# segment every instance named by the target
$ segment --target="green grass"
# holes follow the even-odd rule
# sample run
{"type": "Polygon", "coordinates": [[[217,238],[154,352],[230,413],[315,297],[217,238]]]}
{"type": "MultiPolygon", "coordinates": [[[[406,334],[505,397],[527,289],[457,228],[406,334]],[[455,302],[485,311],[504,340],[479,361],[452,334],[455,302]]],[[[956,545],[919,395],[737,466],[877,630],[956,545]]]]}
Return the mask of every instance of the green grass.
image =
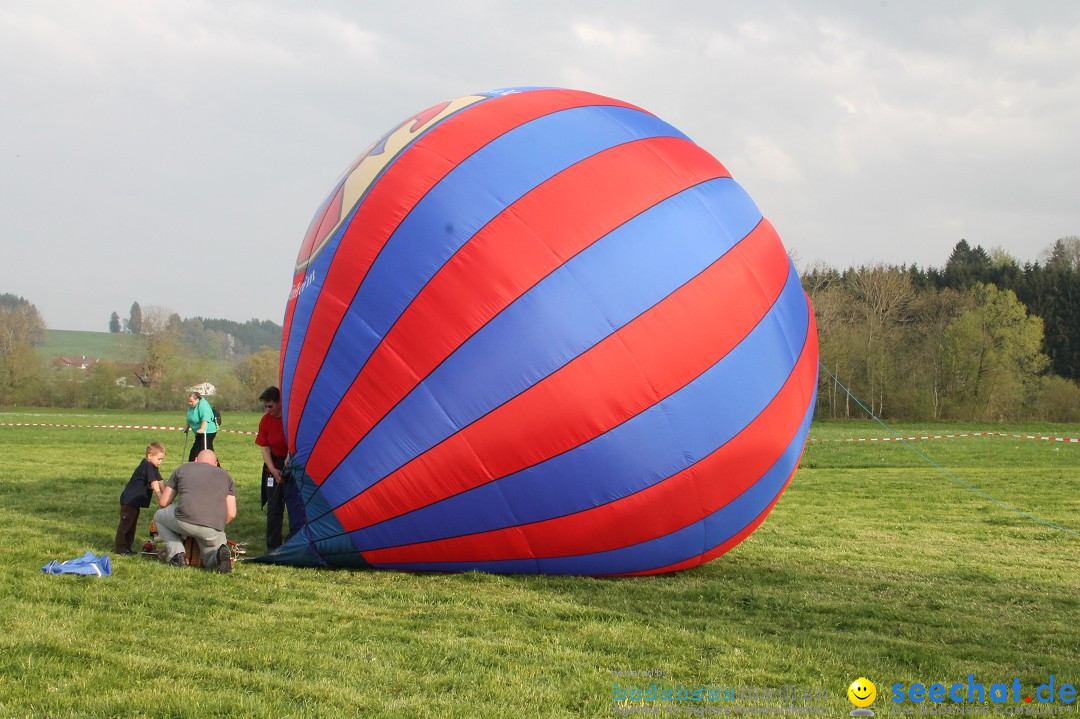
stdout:
{"type": "Polygon", "coordinates": [[[122,333],[98,332],[48,329],[46,333],[45,342],[37,348],[38,353],[45,358],[63,357],[79,357],[84,356],[117,361],[128,359],[129,353],[128,342],[132,336],[122,333]]]}
{"type": "MultiPolygon", "coordinates": [[[[163,468],[173,467],[184,452],[183,434],[152,431],[0,426],[0,716],[155,717],[506,717],[604,716],[642,702],[612,702],[615,671],[657,669],[666,673],[660,683],[764,688],[789,686],[827,692],[831,715],[852,710],[844,691],[854,678],[865,675],[878,685],[877,712],[890,712],[889,685],[965,681],[969,672],[986,685],[1018,677],[1028,692],[1054,675],[1057,683],[1080,684],[1077,632],[1080,586],[1075,565],[1080,538],[1025,519],[936,471],[900,443],[839,443],[831,439],[885,434],[875,424],[850,422],[815,425],[800,470],[770,517],[746,542],[703,568],[668,576],[621,579],[306,570],[241,563],[232,575],[177,570],[138,558],[116,557],[111,579],[45,576],[38,569],[48,561],[110,550],[120,490],[148,441],[164,438],[169,454],[163,468]]],[[[1080,531],[1080,445],[996,437],[973,437],[913,443],[965,482],[1047,521],[1080,531]]],[[[239,514],[228,533],[261,552],[264,521],[258,507],[258,457],[249,435],[222,434],[217,443],[223,464],[237,479],[239,514]]],[[[180,424],[179,413],[61,412],[0,412],[0,422],[180,424]]],[[[899,425],[901,435],[1014,428],[957,425],[899,425]]],[[[232,412],[229,429],[255,429],[258,415],[232,412]]],[[[1023,428],[1061,436],[1080,436],[1080,426],[1023,428]]]]}

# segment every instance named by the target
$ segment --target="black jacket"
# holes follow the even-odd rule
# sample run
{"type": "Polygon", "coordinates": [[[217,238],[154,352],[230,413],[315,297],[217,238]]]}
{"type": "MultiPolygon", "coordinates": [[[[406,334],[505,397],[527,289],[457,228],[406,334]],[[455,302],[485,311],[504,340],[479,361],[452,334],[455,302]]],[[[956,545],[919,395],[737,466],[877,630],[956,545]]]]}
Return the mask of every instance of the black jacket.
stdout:
{"type": "Polygon", "coordinates": [[[151,485],[152,481],[162,481],[159,469],[144,458],[135,470],[120,497],[120,503],[125,505],[145,508],[150,506],[150,502],[153,496],[151,485]]]}

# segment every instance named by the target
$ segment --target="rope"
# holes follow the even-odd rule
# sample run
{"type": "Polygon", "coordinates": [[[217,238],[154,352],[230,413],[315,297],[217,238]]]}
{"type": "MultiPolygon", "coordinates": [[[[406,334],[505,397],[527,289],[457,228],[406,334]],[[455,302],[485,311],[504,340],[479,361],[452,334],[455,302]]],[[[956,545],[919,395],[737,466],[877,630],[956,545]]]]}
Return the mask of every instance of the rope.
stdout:
{"type": "MultiPolygon", "coordinates": [[[[981,496],[1015,513],[1035,522],[1080,538],[1080,532],[1075,531],[1041,519],[1008,504],[956,476],[910,444],[908,439],[900,437],[879,418],[875,415],[834,375],[819,360],[819,366],[848,394],[867,415],[880,424],[886,431],[893,435],[888,441],[899,441],[933,467],[963,486],[975,492],[981,496]]],[[[1076,441],[1062,439],[1058,441],[1076,441]]]]}

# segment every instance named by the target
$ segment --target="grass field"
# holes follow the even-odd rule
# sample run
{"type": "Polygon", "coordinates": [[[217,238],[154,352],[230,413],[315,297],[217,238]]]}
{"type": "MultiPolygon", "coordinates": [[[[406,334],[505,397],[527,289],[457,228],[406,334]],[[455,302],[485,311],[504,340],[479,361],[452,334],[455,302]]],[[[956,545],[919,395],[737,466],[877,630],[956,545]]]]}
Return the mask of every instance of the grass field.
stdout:
{"type": "MultiPolygon", "coordinates": [[[[180,414],[38,411],[0,412],[0,422],[62,423],[83,427],[0,427],[0,717],[592,717],[652,707],[688,715],[752,706],[780,708],[791,703],[764,692],[796,685],[831,715],[848,715],[847,685],[862,675],[877,683],[877,715],[894,712],[889,686],[965,682],[970,673],[988,688],[1018,678],[1027,695],[1054,676],[1056,685],[1080,683],[1080,580],[1076,567],[1080,537],[1026,519],[938,472],[900,443],[843,443],[835,439],[884,434],[870,422],[814,424],[800,471],[770,517],[746,542],[703,568],[668,576],[625,579],[303,570],[241,563],[232,575],[182,571],[138,558],[115,557],[111,579],[42,575],[46,561],[111,550],[119,492],[148,441],[163,439],[170,453],[162,469],[174,467],[184,452],[182,433],[88,428],[113,423],[178,425],[180,414]],[[613,701],[615,689],[654,682],[664,686],[750,688],[760,695],[731,701],[613,701]],[[651,678],[614,675],[639,669],[664,672],[651,678]]],[[[987,435],[913,443],[958,477],[1002,501],[1045,520],[1080,533],[1080,445],[987,435]]],[[[264,517],[259,511],[258,458],[250,435],[222,434],[217,440],[223,464],[237,478],[239,514],[229,536],[248,541],[252,554],[261,552],[264,517]]],[[[1080,426],[907,425],[895,427],[903,435],[984,430],[1080,436],[1080,426]]],[[[258,415],[233,412],[228,419],[232,430],[254,430],[258,415]]]]}
{"type": "Polygon", "coordinates": [[[58,330],[48,329],[46,333],[45,342],[37,348],[39,354],[46,358],[61,357],[79,357],[84,356],[117,361],[127,359],[130,352],[128,346],[131,336],[123,333],[96,332],[69,330],[58,330]]]}

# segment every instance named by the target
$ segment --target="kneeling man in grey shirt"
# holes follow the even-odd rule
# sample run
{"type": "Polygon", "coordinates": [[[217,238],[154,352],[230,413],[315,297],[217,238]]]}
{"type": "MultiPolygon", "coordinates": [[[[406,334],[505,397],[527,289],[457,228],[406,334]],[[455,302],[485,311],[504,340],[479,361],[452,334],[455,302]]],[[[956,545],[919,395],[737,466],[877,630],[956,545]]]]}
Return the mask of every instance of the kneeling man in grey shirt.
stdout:
{"type": "Polygon", "coordinates": [[[183,540],[184,536],[192,537],[199,543],[203,568],[227,573],[232,571],[232,554],[228,546],[224,529],[236,516],[236,495],[234,479],[226,471],[217,466],[217,455],[211,450],[204,450],[197,455],[195,461],[183,464],[172,473],[160,495],[159,503],[161,508],[153,515],[160,535],[164,542],[169,563],[182,568],[187,566],[183,540]]]}

